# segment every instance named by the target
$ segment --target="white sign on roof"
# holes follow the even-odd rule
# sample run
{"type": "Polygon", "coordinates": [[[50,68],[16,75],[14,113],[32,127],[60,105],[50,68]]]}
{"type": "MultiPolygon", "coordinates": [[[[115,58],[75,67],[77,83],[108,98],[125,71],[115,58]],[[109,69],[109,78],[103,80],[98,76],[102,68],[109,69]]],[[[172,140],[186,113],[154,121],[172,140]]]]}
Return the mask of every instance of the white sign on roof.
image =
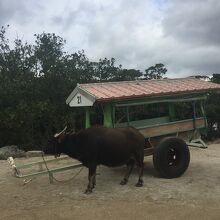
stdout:
{"type": "Polygon", "coordinates": [[[69,101],[69,106],[71,107],[75,107],[88,106],[92,106],[93,104],[93,102],[86,97],[81,94],[82,93],[77,92],[70,102],[69,101]]]}

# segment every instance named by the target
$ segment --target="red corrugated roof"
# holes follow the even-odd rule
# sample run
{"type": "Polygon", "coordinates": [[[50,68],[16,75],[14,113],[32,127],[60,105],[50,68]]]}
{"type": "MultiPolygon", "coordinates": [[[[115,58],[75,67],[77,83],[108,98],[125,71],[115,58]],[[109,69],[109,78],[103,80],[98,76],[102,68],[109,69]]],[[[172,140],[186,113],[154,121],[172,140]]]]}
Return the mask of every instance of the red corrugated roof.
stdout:
{"type": "Polygon", "coordinates": [[[97,101],[113,100],[118,99],[126,99],[138,97],[151,96],[159,96],[168,95],[196,93],[205,92],[215,90],[220,90],[220,84],[217,84],[210,82],[193,78],[186,78],[182,79],[174,79],[152,80],[143,80],[131,81],[113,82],[99,83],[81,84],[77,85],[83,90],[93,96],[94,96],[97,101]]]}

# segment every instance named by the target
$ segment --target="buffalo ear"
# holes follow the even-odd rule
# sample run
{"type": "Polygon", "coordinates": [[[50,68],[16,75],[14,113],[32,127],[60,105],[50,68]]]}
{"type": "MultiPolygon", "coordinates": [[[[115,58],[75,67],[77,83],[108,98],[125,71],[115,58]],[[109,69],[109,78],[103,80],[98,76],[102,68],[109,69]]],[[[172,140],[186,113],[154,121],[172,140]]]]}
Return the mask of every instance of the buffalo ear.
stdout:
{"type": "Polygon", "coordinates": [[[62,143],[66,136],[66,133],[63,133],[61,134],[57,137],[56,138],[58,142],[58,143],[62,143]]]}
{"type": "Polygon", "coordinates": [[[75,128],[73,128],[67,133],[71,134],[75,134],[76,132],[75,128]]]}

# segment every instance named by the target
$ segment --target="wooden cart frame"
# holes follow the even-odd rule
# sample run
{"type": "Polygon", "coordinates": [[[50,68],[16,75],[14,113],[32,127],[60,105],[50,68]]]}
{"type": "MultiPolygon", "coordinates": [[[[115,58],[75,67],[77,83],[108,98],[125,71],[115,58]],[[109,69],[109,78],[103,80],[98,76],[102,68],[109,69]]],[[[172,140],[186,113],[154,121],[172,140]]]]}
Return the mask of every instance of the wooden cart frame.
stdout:
{"type": "MultiPolygon", "coordinates": [[[[207,121],[205,113],[205,101],[207,98],[206,94],[200,94],[190,95],[187,94],[179,96],[172,96],[152,98],[148,98],[132,100],[103,103],[102,102],[103,110],[103,117],[104,115],[103,125],[106,127],[123,127],[132,126],[138,129],[145,137],[147,141],[152,143],[146,145],[146,155],[152,154],[153,150],[152,142],[158,141],[162,138],[168,136],[176,136],[180,137],[186,141],[188,145],[197,147],[206,148],[207,146],[201,138],[201,132],[205,134],[207,127],[207,121]],[[160,103],[166,103],[169,107],[168,114],[164,117],[160,117],[143,120],[131,121],[129,115],[129,110],[131,106],[137,106],[153,104],[158,104],[160,103]],[[176,119],[174,104],[178,102],[179,103],[190,103],[192,106],[192,111],[191,118],[180,120],[176,119]],[[126,107],[126,115],[127,121],[123,123],[116,123],[116,107],[126,107]],[[200,110],[201,114],[200,116],[196,116],[196,108],[200,110]]],[[[85,127],[87,128],[91,127],[90,114],[92,107],[84,107],[85,113],[85,127]]]]}

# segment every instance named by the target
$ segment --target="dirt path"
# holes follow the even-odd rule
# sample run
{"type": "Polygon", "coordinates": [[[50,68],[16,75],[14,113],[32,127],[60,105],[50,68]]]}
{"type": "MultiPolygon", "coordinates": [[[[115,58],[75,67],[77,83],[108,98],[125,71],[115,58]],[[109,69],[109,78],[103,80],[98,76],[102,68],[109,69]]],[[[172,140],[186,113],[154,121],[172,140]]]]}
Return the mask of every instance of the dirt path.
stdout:
{"type": "MultiPolygon", "coordinates": [[[[37,177],[27,184],[24,185],[22,180],[14,177],[6,161],[0,161],[0,219],[14,220],[50,219],[98,219],[163,219],[220,219],[220,144],[212,144],[206,150],[191,148],[191,161],[190,166],[187,171],[182,177],[175,179],[163,179],[157,177],[153,168],[151,156],[145,159],[145,164],[144,187],[138,189],[134,186],[137,180],[137,170],[135,170],[127,186],[118,185],[125,171],[124,167],[115,169],[107,168],[102,166],[98,168],[97,186],[93,194],[87,195],[82,194],[87,184],[87,168],[83,169],[79,176],[74,180],[65,184],[57,183],[49,185],[48,176],[37,177]]],[[[54,176],[59,179],[67,179],[77,173],[77,169],[60,174],[54,176]]],[[[31,159],[16,159],[17,164],[26,163],[40,158],[33,158],[31,159]]],[[[59,164],[64,165],[64,161],[59,164]]]]}

